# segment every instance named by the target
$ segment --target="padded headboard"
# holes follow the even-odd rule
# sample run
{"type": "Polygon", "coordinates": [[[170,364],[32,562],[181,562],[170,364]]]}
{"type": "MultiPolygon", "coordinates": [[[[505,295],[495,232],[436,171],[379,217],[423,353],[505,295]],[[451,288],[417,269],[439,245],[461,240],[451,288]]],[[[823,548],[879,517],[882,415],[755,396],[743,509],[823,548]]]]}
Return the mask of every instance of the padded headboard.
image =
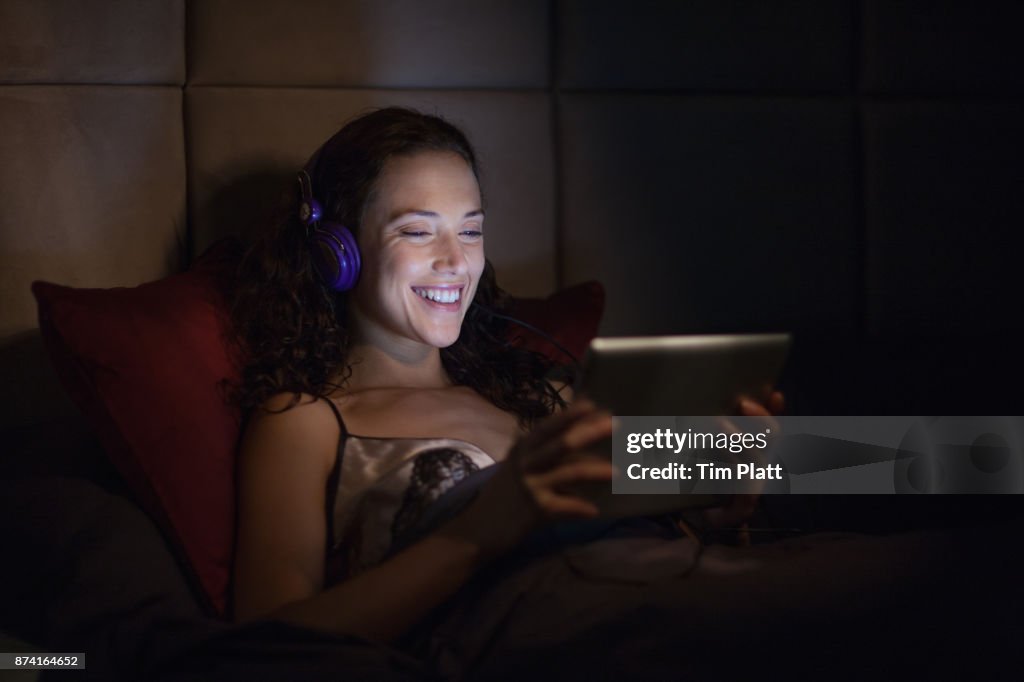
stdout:
{"type": "MultiPolygon", "coordinates": [[[[1020,333],[1022,322],[1005,311],[1017,284],[1018,258],[1003,237],[1024,219],[1024,174],[1022,4],[1013,2],[846,0],[795,0],[780,4],[723,0],[437,0],[0,0],[0,323],[0,429],[39,423],[74,413],[42,352],[29,285],[34,278],[93,288],[139,284],[179,269],[219,235],[244,231],[269,216],[291,174],[340,123],[369,107],[398,103],[440,113],[465,127],[482,154],[489,252],[505,288],[534,296],[586,279],[600,279],[609,291],[603,333],[766,330],[809,331],[851,344],[913,330],[933,340],[961,333],[1020,333]]],[[[829,375],[806,364],[808,377],[829,375]]]]}
{"type": "Polygon", "coordinates": [[[221,235],[242,232],[273,216],[291,175],[344,121],[370,108],[398,104],[440,114],[465,128],[479,152],[488,220],[488,252],[506,288],[520,295],[543,295],[556,289],[556,261],[554,140],[550,90],[550,4],[542,1],[478,3],[214,1],[152,0],[126,3],[0,0],[0,128],[3,138],[0,192],[3,267],[0,271],[0,362],[8,387],[0,405],[4,428],[73,414],[49,367],[38,338],[35,305],[27,287],[34,278],[87,287],[131,286],[177,271],[221,235]]]}

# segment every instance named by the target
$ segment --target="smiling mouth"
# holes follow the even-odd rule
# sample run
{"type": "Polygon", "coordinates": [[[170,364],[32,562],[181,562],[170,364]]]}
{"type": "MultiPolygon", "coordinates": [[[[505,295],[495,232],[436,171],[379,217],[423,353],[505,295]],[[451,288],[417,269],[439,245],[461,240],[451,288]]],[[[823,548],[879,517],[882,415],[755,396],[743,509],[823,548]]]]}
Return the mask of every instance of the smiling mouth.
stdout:
{"type": "Polygon", "coordinates": [[[433,304],[433,306],[448,310],[456,310],[460,308],[462,298],[463,286],[456,287],[412,287],[412,291],[429,304],[433,304]]]}

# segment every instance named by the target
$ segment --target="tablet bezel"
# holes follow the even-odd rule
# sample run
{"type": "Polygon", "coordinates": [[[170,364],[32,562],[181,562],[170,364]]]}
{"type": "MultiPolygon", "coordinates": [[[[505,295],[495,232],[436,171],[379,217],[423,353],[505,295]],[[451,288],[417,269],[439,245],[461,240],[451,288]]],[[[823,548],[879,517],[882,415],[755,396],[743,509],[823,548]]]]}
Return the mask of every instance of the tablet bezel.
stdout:
{"type": "MultiPolygon", "coordinates": [[[[781,375],[792,339],[789,333],[762,333],[637,337],[599,337],[592,340],[584,360],[582,372],[576,387],[576,395],[588,397],[619,416],[711,416],[736,414],[740,396],[766,401],[781,375]],[[700,386],[693,388],[680,375],[688,372],[699,377],[700,386]]],[[[613,494],[608,484],[580,485],[578,491],[597,505],[603,518],[649,515],[720,505],[726,500],[723,496],[703,494],[613,494]]],[[[611,456],[611,440],[606,443],[607,455],[611,456]]]]}

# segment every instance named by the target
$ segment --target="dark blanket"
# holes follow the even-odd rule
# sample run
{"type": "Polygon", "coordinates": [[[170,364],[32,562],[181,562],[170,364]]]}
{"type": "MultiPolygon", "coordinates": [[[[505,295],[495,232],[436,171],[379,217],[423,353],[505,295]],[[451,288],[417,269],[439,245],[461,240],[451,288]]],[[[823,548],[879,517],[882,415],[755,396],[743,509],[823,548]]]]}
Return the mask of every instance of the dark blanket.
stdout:
{"type": "MultiPolygon", "coordinates": [[[[376,679],[393,680],[430,679],[427,666],[395,650],[355,639],[335,637],[273,622],[236,626],[210,617],[201,610],[185,578],[153,523],[131,502],[86,479],[49,476],[0,481],[0,533],[8,544],[0,577],[3,620],[0,627],[47,652],[86,652],[86,671],[73,673],[76,679],[196,681],[201,680],[298,680],[376,679]]],[[[68,671],[49,671],[41,679],[67,680],[68,671]]]]}
{"type": "Polygon", "coordinates": [[[692,540],[632,537],[611,538],[573,546],[522,562],[509,561],[480,576],[442,611],[409,638],[408,646],[453,678],[523,679],[554,671],[586,679],[742,679],[756,674],[789,679],[892,679],[898,674],[939,679],[1000,678],[1017,666],[1013,660],[1021,633],[1022,594],[1019,563],[1007,561],[1000,532],[934,531],[882,537],[848,534],[821,534],[748,547],[710,546],[698,555],[692,540]]]}
{"type": "MultiPolygon", "coordinates": [[[[703,547],[651,518],[562,524],[535,534],[521,551],[484,571],[405,640],[403,646],[450,678],[521,679],[554,672],[591,679],[730,679],[775,671],[790,678],[890,678],[896,674],[975,677],[984,670],[998,679],[1008,668],[1022,628],[1024,584],[1012,527],[968,528],[908,532],[881,536],[852,533],[817,533],[746,547],[719,545],[703,547]]],[[[482,472],[441,497],[401,548],[465,507],[491,472],[482,472]]]]}
{"type": "Polygon", "coordinates": [[[83,479],[49,477],[0,483],[2,532],[10,548],[3,567],[4,628],[51,651],[86,651],[88,679],[220,680],[225,679],[430,679],[436,672],[449,678],[512,679],[554,676],[599,679],[737,679],[739,675],[870,678],[892,677],[897,671],[967,678],[985,674],[997,679],[1020,638],[1021,572],[1004,530],[923,532],[881,537],[848,534],[809,536],[745,548],[709,546],[701,554],[693,541],[672,536],[656,523],[596,524],[535,538],[528,550],[491,565],[404,640],[399,650],[274,623],[233,626],[204,615],[155,526],[129,501],[83,479]]]}

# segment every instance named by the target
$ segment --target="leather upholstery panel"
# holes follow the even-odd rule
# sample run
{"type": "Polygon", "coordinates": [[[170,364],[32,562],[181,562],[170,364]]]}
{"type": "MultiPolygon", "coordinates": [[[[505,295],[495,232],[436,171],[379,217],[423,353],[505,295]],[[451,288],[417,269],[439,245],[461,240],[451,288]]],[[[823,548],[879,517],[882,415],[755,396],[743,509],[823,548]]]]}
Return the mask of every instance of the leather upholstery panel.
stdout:
{"type": "Polygon", "coordinates": [[[856,325],[859,308],[859,244],[855,191],[855,119],[852,108],[844,103],[809,99],[687,98],[651,95],[564,95],[561,108],[566,274],[569,283],[595,278],[609,284],[602,333],[635,334],[807,328],[848,330],[856,325]]]}
{"type": "Polygon", "coordinates": [[[190,83],[206,85],[214,84],[421,88],[445,87],[536,88],[547,86],[549,67],[549,8],[544,0],[435,0],[428,2],[409,0],[205,0],[190,4],[189,43],[190,83]]]}
{"type": "Polygon", "coordinates": [[[185,79],[185,0],[133,0],[129,2],[111,2],[99,0],[0,0],[0,83],[89,83],[182,84],[185,79]]]}
{"type": "Polygon", "coordinates": [[[633,0],[627,4],[610,0],[568,0],[558,3],[557,45],[558,83],[565,89],[670,89],[716,91],[833,91],[849,89],[854,75],[855,16],[851,0],[795,0],[781,4],[733,0],[693,0],[675,2],[660,0],[633,0]]]}

